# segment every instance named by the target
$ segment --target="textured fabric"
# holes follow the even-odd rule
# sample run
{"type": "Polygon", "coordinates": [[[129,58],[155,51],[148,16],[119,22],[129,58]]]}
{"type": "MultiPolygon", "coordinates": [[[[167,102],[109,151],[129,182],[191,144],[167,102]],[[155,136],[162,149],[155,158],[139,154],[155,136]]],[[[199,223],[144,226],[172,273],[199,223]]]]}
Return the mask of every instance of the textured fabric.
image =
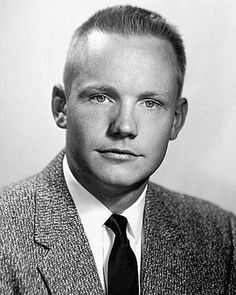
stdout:
{"type": "MultiPolygon", "coordinates": [[[[72,199],[66,185],[62,170],[62,160],[64,153],[62,152],[39,174],[19,183],[3,188],[0,195],[0,293],[5,295],[20,294],[38,295],[45,294],[85,294],[90,295],[104,294],[97,272],[93,256],[81,222],[72,199]]],[[[198,294],[231,294],[236,295],[236,219],[234,215],[219,208],[205,201],[172,192],[154,184],[150,183],[147,190],[144,217],[144,243],[142,253],[141,294],[146,295],[159,294],[163,295],[198,294]]]]}
{"type": "Polygon", "coordinates": [[[110,254],[108,266],[108,295],[138,295],[139,293],[137,262],[134,253],[131,248],[126,234],[127,220],[123,215],[112,214],[110,218],[106,221],[105,225],[109,227],[115,234],[115,240],[110,254]]]}

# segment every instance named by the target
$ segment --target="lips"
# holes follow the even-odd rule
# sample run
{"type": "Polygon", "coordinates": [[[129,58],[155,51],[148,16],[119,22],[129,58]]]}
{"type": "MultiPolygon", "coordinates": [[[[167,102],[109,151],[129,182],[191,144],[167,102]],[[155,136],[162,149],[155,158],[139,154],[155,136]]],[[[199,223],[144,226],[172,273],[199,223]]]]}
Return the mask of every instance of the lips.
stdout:
{"type": "Polygon", "coordinates": [[[139,155],[133,151],[128,149],[110,148],[109,149],[99,150],[99,153],[101,153],[101,155],[109,159],[120,160],[132,160],[138,157],[139,155]]]}

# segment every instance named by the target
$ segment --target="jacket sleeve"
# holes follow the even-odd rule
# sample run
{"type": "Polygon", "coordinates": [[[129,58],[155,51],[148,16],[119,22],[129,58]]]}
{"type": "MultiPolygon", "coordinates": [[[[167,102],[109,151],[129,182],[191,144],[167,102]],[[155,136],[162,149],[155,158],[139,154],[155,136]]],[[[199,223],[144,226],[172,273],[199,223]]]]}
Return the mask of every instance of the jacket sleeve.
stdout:
{"type": "Polygon", "coordinates": [[[230,276],[229,280],[228,295],[235,295],[236,293],[236,218],[232,213],[231,218],[231,225],[232,243],[232,250],[231,269],[230,276]]]}
{"type": "MultiPolygon", "coordinates": [[[[14,279],[11,273],[10,267],[7,266],[4,260],[4,258],[2,254],[0,254],[0,294],[3,295],[12,295],[17,294],[17,288],[14,283],[14,279]]],[[[1,248],[0,250],[1,252],[1,248]]]]}
{"type": "Polygon", "coordinates": [[[11,263],[8,253],[10,252],[10,242],[11,240],[9,236],[10,232],[9,224],[10,222],[5,210],[3,201],[0,194],[0,294],[3,295],[10,295],[17,294],[17,288],[15,285],[16,281],[14,277],[14,274],[11,263]]]}

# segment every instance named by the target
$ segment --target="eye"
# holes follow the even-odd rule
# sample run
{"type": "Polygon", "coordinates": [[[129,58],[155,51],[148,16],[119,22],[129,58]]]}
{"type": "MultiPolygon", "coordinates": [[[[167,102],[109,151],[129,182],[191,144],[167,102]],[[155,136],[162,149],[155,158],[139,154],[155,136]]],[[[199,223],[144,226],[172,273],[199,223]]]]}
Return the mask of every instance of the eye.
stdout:
{"type": "Polygon", "coordinates": [[[105,103],[110,102],[110,99],[105,95],[101,94],[97,94],[93,96],[92,95],[91,100],[92,100],[98,103],[105,103]]]}
{"type": "Polygon", "coordinates": [[[151,109],[155,108],[159,108],[161,107],[161,103],[157,102],[159,101],[153,101],[155,100],[147,99],[149,100],[145,100],[144,103],[145,107],[151,109]]]}

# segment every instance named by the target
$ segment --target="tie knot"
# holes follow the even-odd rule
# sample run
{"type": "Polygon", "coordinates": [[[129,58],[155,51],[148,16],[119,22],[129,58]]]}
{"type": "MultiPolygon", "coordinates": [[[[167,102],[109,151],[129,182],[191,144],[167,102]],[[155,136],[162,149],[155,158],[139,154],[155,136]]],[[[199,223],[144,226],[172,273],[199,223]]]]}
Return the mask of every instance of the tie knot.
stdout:
{"type": "Polygon", "coordinates": [[[108,227],[115,233],[116,237],[118,237],[122,238],[126,240],[127,239],[126,232],[127,220],[124,216],[116,214],[112,214],[109,219],[105,222],[105,225],[108,227]]]}

